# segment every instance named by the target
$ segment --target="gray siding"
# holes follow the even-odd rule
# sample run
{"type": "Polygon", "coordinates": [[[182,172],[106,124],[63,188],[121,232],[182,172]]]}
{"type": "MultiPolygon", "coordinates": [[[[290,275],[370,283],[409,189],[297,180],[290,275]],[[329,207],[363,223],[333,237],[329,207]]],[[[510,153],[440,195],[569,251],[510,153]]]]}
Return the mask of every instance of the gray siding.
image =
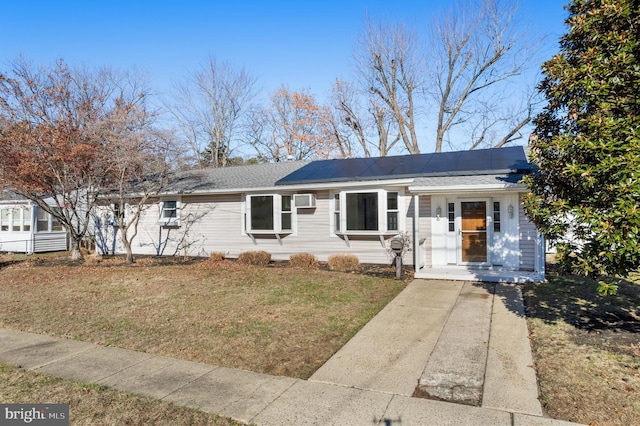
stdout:
{"type": "Polygon", "coordinates": [[[422,244],[425,266],[428,267],[432,267],[432,231],[431,208],[431,196],[427,195],[423,195],[419,197],[419,236],[420,240],[424,240],[422,244]]]}
{"type": "MultiPolygon", "coordinates": [[[[391,263],[391,258],[381,243],[379,236],[349,236],[349,243],[342,237],[333,234],[330,226],[331,206],[330,191],[310,191],[316,194],[316,208],[298,209],[294,214],[294,234],[282,234],[279,241],[274,235],[251,235],[243,234],[243,196],[239,194],[196,196],[183,196],[180,201],[181,226],[177,228],[161,228],[157,223],[160,213],[160,202],[154,202],[141,216],[138,233],[132,245],[135,254],[208,256],[213,252],[224,252],[229,257],[234,258],[244,251],[263,250],[271,253],[274,260],[287,260],[293,254],[304,252],[314,253],[321,261],[326,261],[331,254],[348,253],[357,255],[362,263],[391,263]]],[[[115,247],[115,252],[123,253],[122,243],[109,240],[108,247],[115,247]]],[[[408,198],[403,213],[406,217],[410,204],[408,198]]],[[[411,255],[406,255],[405,262],[411,264],[411,255]]],[[[407,229],[411,225],[411,221],[407,220],[407,229]]]]}
{"type": "Polygon", "coordinates": [[[519,231],[520,253],[520,270],[533,271],[535,263],[535,256],[537,232],[535,225],[531,222],[529,220],[525,213],[522,201],[522,196],[520,196],[519,203],[519,231]]]}
{"type": "Polygon", "coordinates": [[[68,249],[67,244],[67,236],[65,232],[43,232],[39,233],[34,233],[34,252],[37,253],[41,252],[58,251],[64,251],[68,249]]]}

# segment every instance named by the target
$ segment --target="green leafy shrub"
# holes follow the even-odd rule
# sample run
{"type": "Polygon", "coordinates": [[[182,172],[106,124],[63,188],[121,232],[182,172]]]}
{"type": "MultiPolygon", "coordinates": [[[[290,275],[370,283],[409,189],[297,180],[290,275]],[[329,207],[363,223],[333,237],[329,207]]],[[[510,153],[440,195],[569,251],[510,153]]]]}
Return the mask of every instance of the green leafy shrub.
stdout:
{"type": "Polygon", "coordinates": [[[246,265],[262,266],[266,266],[270,263],[271,259],[271,254],[264,251],[249,251],[240,253],[238,259],[238,263],[246,265]]]}
{"type": "Polygon", "coordinates": [[[351,271],[358,270],[360,266],[359,258],[355,255],[349,254],[337,254],[329,256],[328,261],[328,266],[330,270],[341,271],[351,271]]]}
{"type": "Polygon", "coordinates": [[[312,254],[308,253],[299,253],[297,254],[291,255],[289,261],[289,265],[292,267],[307,269],[318,269],[318,261],[316,257],[312,254]]]}

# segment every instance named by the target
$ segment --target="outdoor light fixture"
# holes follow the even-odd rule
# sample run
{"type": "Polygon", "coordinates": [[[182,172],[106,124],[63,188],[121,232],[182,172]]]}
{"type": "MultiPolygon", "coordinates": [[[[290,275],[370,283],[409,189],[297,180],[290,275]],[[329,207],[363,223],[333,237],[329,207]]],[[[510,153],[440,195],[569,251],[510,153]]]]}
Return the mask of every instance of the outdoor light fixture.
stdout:
{"type": "Polygon", "coordinates": [[[441,216],[442,210],[440,206],[438,206],[436,210],[436,217],[439,222],[441,216]]]}
{"type": "Polygon", "coordinates": [[[513,218],[514,216],[514,209],[513,205],[509,205],[508,208],[508,212],[509,218],[513,218]]]}

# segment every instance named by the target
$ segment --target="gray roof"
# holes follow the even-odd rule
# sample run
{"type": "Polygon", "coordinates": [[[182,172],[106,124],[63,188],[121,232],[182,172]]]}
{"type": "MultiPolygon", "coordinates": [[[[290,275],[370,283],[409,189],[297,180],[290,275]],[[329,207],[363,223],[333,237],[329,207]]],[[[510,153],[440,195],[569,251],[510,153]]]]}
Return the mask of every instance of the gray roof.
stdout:
{"type": "Polygon", "coordinates": [[[493,185],[522,186],[519,182],[522,178],[524,174],[488,174],[484,175],[462,176],[442,176],[420,177],[416,178],[411,185],[413,187],[470,186],[484,185],[482,186],[493,185]]]}
{"type": "Polygon", "coordinates": [[[24,201],[27,199],[6,188],[4,188],[0,190],[0,201],[24,201]]]}
{"type": "Polygon", "coordinates": [[[276,182],[309,162],[303,161],[293,161],[291,162],[269,163],[264,164],[218,168],[196,169],[177,173],[169,177],[168,182],[163,189],[162,193],[179,194],[208,193],[206,192],[240,189],[269,188],[274,186],[276,182]]]}
{"type": "Polygon", "coordinates": [[[483,150],[373,158],[343,159],[312,161],[299,161],[219,168],[196,169],[177,173],[170,177],[162,192],[166,194],[201,194],[217,192],[236,192],[272,188],[278,185],[288,186],[310,184],[333,185],[345,182],[382,180],[404,178],[414,179],[413,187],[486,185],[505,184],[509,186],[519,187],[518,181],[522,178],[522,174],[530,172],[532,166],[527,160],[527,149],[523,147],[510,147],[483,150]]]}

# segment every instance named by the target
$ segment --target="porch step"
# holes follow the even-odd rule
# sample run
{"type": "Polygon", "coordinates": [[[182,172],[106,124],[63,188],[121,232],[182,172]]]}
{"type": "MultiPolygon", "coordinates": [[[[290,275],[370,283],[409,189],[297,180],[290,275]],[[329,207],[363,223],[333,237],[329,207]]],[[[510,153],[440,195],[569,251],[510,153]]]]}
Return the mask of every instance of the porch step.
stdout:
{"type": "Polygon", "coordinates": [[[495,290],[495,283],[465,283],[419,380],[413,396],[480,406],[482,402],[483,390],[491,323],[491,315],[495,290]]]}

